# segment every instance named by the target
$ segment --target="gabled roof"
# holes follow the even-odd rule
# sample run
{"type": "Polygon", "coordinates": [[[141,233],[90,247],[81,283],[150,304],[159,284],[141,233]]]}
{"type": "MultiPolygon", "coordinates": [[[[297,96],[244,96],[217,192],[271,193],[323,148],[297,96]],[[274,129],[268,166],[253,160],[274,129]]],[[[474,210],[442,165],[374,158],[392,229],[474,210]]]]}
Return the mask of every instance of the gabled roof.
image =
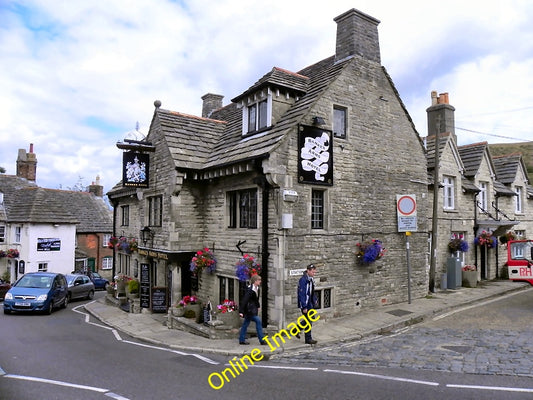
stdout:
{"type": "MultiPolygon", "coordinates": [[[[252,136],[242,137],[242,111],[235,102],[212,112],[210,118],[203,118],[162,109],[156,108],[150,132],[159,124],[177,169],[207,170],[256,159],[267,157],[280,142],[289,129],[295,127],[304,118],[309,108],[329,86],[329,85],[354,58],[335,63],[333,56],[308,67],[297,73],[290,72],[279,68],[274,68],[236,100],[268,83],[275,83],[279,86],[289,87],[304,94],[304,87],[307,91],[271,128],[252,136]]],[[[117,193],[120,189],[117,184],[110,192],[117,193]]]]}
{"type": "Polygon", "coordinates": [[[464,175],[467,177],[474,177],[478,173],[484,158],[487,160],[488,165],[490,174],[494,176],[494,166],[490,154],[489,147],[487,142],[481,142],[457,147],[464,166],[464,175]]]}
{"type": "Polygon", "coordinates": [[[71,214],[75,216],[79,223],[76,229],[76,233],[112,233],[113,229],[113,217],[112,212],[101,197],[96,196],[92,193],[87,192],[60,190],[55,190],[51,194],[60,202],[61,206],[68,210],[71,214]]]}
{"type": "MultiPolygon", "coordinates": [[[[464,169],[464,165],[463,164],[455,142],[452,138],[452,134],[448,132],[446,133],[439,133],[439,159],[441,158],[445,148],[449,145],[453,156],[458,166],[460,172],[463,173],[464,169]]],[[[437,138],[436,135],[432,135],[425,138],[426,140],[426,154],[427,164],[428,170],[433,170],[435,167],[435,150],[437,138]]]]}
{"type": "Polygon", "coordinates": [[[502,183],[496,180],[493,183],[494,189],[496,193],[497,196],[516,196],[516,192],[515,192],[506,186],[502,183]]]}
{"type": "Polygon", "coordinates": [[[498,180],[504,184],[512,184],[515,180],[519,171],[520,166],[524,172],[524,176],[525,176],[527,180],[527,170],[520,153],[515,153],[513,154],[495,157],[493,157],[493,160],[498,180]]]}
{"type": "Polygon", "coordinates": [[[9,223],[31,223],[78,224],[76,229],[78,233],[97,232],[112,232],[112,213],[102,199],[91,193],[40,188],[36,184],[18,176],[0,174],[0,190],[4,195],[4,201],[1,207],[5,213],[5,220],[9,223]]]}
{"type": "Polygon", "coordinates": [[[283,89],[288,89],[303,94],[307,92],[308,89],[309,77],[283,69],[274,66],[273,69],[262,77],[246,91],[231,101],[236,103],[248,95],[253,93],[265,87],[270,86],[283,89]]]}

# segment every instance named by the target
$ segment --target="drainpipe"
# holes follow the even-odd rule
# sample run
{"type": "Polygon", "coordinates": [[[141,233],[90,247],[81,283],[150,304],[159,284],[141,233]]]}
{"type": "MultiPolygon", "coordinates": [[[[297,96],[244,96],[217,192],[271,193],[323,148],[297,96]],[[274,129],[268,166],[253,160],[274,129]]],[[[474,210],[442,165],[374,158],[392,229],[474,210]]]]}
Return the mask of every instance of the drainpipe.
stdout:
{"type": "Polygon", "coordinates": [[[269,207],[269,203],[270,185],[264,175],[259,176],[261,177],[256,178],[255,182],[262,190],[262,225],[261,240],[262,244],[261,261],[261,280],[267,284],[262,285],[261,296],[261,315],[263,327],[267,327],[268,321],[268,270],[269,252],[268,241],[269,231],[268,227],[269,221],[268,213],[269,207]]]}

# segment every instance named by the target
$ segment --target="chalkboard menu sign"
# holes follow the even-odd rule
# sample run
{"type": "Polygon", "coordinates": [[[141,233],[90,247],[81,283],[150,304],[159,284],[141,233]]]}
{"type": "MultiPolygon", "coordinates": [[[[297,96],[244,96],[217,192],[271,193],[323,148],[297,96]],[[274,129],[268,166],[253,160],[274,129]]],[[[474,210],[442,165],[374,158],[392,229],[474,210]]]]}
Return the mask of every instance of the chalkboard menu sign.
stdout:
{"type": "Polygon", "coordinates": [[[150,281],[149,268],[149,264],[141,264],[140,288],[140,304],[141,308],[150,308],[150,281]]]}
{"type": "Polygon", "coordinates": [[[152,306],[152,313],[167,313],[166,294],[166,287],[153,287],[152,290],[151,302],[152,306]]]}

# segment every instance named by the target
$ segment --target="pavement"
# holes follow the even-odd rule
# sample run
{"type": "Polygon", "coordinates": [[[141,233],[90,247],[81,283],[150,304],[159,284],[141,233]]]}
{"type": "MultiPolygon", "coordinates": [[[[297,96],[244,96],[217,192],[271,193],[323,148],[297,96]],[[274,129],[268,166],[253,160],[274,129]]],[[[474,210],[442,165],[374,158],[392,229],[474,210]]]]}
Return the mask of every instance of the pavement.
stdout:
{"type": "MultiPolygon", "coordinates": [[[[306,345],[302,334],[300,339],[292,337],[275,350],[271,357],[293,351],[301,352],[307,350],[312,351],[314,346],[321,347],[334,343],[356,341],[373,335],[384,334],[452,312],[459,312],[464,309],[471,308],[477,304],[511,294],[533,289],[528,283],[505,280],[481,281],[476,288],[439,289],[425,297],[414,299],[410,302],[398,303],[364,309],[351,315],[338,318],[321,319],[312,325],[313,338],[319,341],[317,345],[306,345]]],[[[208,353],[235,356],[249,354],[255,347],[266,351],[268,347],[260,346],[256,337],[249,338],[250,345],[239,345],[237,333],[234,339],[211,339],[176,329],[167,328],[166,314],[138,313],[128,313],[108,303],[104,297],[84,305],[87,312],[105,324],[132,337],[145,342],[191,353],[208,353]]],[[[269,327],[268,333],[272,334],[276,332],[275,328],[269,327]]],[[[250,325],[254,329],[254,322],[250,325]]]]}

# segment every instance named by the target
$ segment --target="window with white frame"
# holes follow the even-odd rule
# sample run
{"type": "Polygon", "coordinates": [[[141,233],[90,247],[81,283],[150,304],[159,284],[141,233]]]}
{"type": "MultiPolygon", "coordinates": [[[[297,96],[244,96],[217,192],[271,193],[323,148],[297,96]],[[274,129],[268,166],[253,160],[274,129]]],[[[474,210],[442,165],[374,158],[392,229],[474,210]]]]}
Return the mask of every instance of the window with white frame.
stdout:
{"type": "Polygon", "coordinates": [[[333,133],[335,137],[346,139],[347,114],[347,109],[343,107],[338,106],[334,106],[333,111],[333,133]]]}
{"type": "Polygon", "coordinates": [[[523,212],[522,205],[522,193],[523,191],[521,186],[516,186],[515,189],[516,196],[515,197],[515,212],[517,213],[521,213],[523,212]]]}
{"type": "Polygon", "coordinates": [[[38,272],[47,272],[48,270],[48,263],[38,263],[38,272]]]}
{"type": "Polygon", "coordinates": [[[111,238],[111,234],[103,234],[102,245],[102,247],[108,247],[111,238]]]}
{"type": "Polygon", "coordinates": [[[243,108],[243,125],[242,134],[244,135],[261,131],[271,126],[272,114],[272,96],[270,90],[266,90],[259,93],[248,99],[248,103],[243,108]]]}
{"type": "Polygon", "coordinates": [[[443,208],[446,210],[453,210],[455,207],[454,201],[455,185],[455,178],[451,176],[443,176],[443,208]]]}
{"type": "Polygon", "coordinates": [[[21,243],[22,226],[16,226],[15,229],[15,243],[21,243]]]}
{"type": "Polygon", "coordinates": [[[479,198],[479,203],[483,210],[488,210],[488,194],[487,189],[488,185],[487,182],[479,182],[479,188],[480,190],[478,198],[479,198]]]}
{"type": "Polygon", "coordinates": [[[113,257],[107,256],[102,258],[102,270],[111,270],[113,265],[113,257]]]}
{"type": "Polygon", "coordinates": [[[6,240],[6,227],[4,225],[0,225],[0,243],[4,243],[6,240]]]}
{"type": "Polygon", "coordinates": [[[525,230],[514,230],[516,237],[517,240],[521,240],[526,238],[525,230]]]}

